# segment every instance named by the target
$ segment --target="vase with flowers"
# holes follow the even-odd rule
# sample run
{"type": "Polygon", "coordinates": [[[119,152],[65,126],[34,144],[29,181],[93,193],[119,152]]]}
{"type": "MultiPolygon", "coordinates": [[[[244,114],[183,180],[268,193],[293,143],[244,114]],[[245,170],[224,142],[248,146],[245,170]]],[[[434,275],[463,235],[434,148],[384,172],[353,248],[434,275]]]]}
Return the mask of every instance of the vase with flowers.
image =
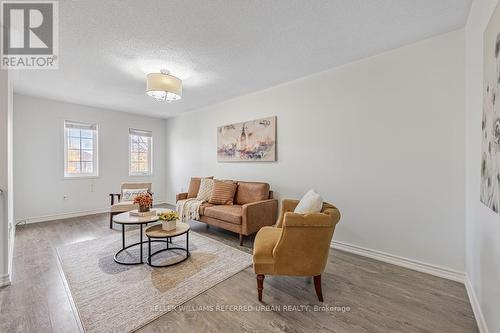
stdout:
{"type": "Polygon", "coordinates": [[[170,231],[176,229],[176,225],[178,220],[179,220],[179,216],[177,212],[175,211],[170,210],[163,213],[159,214],[159,218],[162,222],[162,229],[166,231],[170,231]]]}
{"type": "Polygon", "coordinates": [[[134,198],[134,204],[138,204],[139,206],[138,212],[147,212],[149,211],[153,201],[152,197],[149,193],[145,193],[139,195],[134,198]]]}

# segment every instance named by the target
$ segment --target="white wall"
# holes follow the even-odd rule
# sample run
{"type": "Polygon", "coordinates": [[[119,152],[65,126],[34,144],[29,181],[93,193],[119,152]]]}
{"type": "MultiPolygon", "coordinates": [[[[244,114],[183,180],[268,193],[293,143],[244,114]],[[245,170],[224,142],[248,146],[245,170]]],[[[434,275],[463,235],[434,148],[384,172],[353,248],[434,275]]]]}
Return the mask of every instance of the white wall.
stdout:
{"type": "Polygon", "coordinates": [[[500,304],[500,216],[495,213],[480,202],[481,129],[483,100],[483,36],[486,26],[497,3],[497,0],[474,0],[466,28],[466,168],[466,198],[467,206],[466,237],[466,270],[472,302],[475,307],[478,323],[482,328],[482,332],[500,332],[500,319],[499,315],[500,304]]]}
{"type": "Polygon", "coordinates": [[[14,131],[15,209],[16,220],[35,221],[63,216],[71,213],[96,211],[109,207],[109,193],[119,192],[121,181],[153,181],[155,202],[165,201],[165,120],[113,111],[14,94],[14,131]],[[63,164],[63,120],[68,120],[99,123],[98,149],[99,153],[99,177],[94,179],[64,179],[63,164]],[[153,131],[153,177],[128,177],[128,134],[129,128],[149,130],[153,131]],[[65,201],[64,196],[68,197],[65,201]]]}
{"type": "Polygon", "coordinates": [[[0,286],[10,283],[11,275],[12,254],[14,237],[13,216],[13,162],[12,155],[13,151],[12,147],[13,141],[12,120],[13,116],[12,111],[12,91],[10,73],[6,70],[0,70],[0,188],[3,192],[0,195],[0,286]]]}
{"type": "Polygon", "coordinates": [[[209,175],[224,178],[268,181],[280,197],[298,198],[310,188],[316,188],[326,199],[339,207],[343,216],[335,236],[336,240],[464,272],[464,31],[460,30],[404,47],[345,66],[259,92],[234,99],[167,120],[167,200],[172,202],[177,191],[186,190],[190,176],[209,175]],[[278,163],[216,163],[216,127],[222,125],[277,114],[278,163]]]}

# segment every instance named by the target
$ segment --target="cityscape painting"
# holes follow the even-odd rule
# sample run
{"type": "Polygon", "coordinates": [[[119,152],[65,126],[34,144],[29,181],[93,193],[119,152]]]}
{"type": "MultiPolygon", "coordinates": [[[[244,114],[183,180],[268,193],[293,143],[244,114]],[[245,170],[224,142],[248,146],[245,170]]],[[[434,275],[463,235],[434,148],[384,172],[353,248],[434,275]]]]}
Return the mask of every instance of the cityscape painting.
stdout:
{"type": "Polygon", "coordinates": [[[217,154],[219,162],[267,161],[276,161],[276,116],[270,117],[217,127],[217,154]]]}

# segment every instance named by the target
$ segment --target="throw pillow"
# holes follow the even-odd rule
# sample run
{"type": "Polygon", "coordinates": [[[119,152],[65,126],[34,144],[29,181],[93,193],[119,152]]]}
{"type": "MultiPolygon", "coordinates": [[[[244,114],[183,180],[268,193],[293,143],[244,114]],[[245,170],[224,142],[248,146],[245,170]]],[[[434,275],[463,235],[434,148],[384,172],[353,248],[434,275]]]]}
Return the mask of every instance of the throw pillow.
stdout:
{"type": "Polygon", "coordinates": [[[200,183],[200,187],[196,198],[198,200],[207,201],[210,199],[214,185],[214,180],[209,178],[203,178],[200,183]]]}
{"type": "MultiPolygon", "coordinates": [[[[198,194],[201,182],[202,177],[191,177],[188,189],[188,193],[187,198],[196,198],[198,194]]],[[[204,177],[206,178],[213,179],[213,176],[209,177],[204,177]]]]}
{"type": "Polygon", "coordinates": [[[237,187],[237,183],[230,181],[215,180],[213,189],[212,194],[208,202],[211,204],[222,205],[233,205],[234,198],[237,187]]]}
{"type": "Polygon", "coordinates": [[[323,201],[322,197],[312,189],[311,189],[302,197],[299,203],[296,207],[294,211],[296,213],[306,214],[309,213],[317,213],[321,212],[323,201]]]}
{"type": "Polygon", "coordinates": [[[133,201],[138,195],[143,194],[148,192],[148,189],[124,189],[122,190],[121,201],[133,201]]]}

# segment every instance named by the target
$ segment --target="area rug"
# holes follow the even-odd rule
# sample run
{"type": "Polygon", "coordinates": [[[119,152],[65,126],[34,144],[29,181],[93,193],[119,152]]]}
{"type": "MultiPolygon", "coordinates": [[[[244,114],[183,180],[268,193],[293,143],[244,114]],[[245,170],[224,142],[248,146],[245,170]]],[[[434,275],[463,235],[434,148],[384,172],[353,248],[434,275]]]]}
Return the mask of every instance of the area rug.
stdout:
{"type": "MultiPolygon", "coordinates": [[[[136,330],[178,306],[246,268],[252,263],[251,255],[194,232],[189,232],[190,258],[182,263],[167,268],[153,268],[147,265],[126,266],[115,263],[113,259],[114,253],[121,248],[121,235],[115,235],[103,238],[66,245],[57,249],[62,268],[83,326],[86,332],[130,332],[136,330]]],[[[171,262],[182,256],[182,252],[166,251],[154,258],[154,264],[171,262]]],[[[139,247],[123,253],[118,259],[126,261],[138,257],[139,247]]],[[[138,230],[127,232],[127,243],[138,240],[138,230]]],[[[173,246],[185,246],[185,236],[175,237],[173,246]]],[[[164,243],[155,243],[153,250],[166,247],[164,243]]],[[[147,245],[144,245],[144,257],[146,257],[147,245]]]]}

